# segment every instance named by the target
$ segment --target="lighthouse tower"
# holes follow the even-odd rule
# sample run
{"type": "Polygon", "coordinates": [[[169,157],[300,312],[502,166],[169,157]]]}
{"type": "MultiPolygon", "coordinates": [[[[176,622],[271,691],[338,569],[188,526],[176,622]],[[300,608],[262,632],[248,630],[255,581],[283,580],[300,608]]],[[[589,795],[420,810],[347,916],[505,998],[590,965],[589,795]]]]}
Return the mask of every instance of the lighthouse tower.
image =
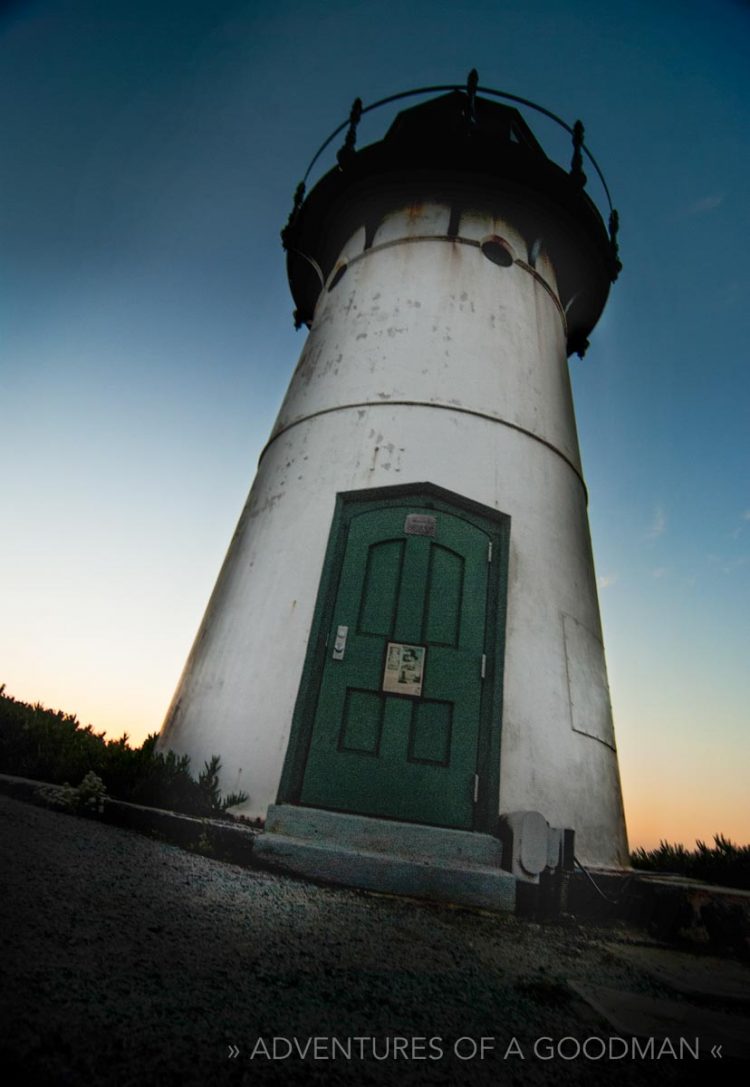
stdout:
{"type": "Polygon", "coordinates": [[[437,866],[511,867],[522,878],[536,879],[561,831],[574,831],[576,856],[585,864],[614,868],[627,865],[627,846],[590,536],[567,358],[584,350],[618,270],[616,243],[584,189],[582,127],[575,125],[573,167],[565,170],[549,160],[519,112],[480,87],[473,72],[465,89],[451,89],[398,114],[382,140],[355,151],[358,101],[336,166],[306,195],[300,185],[284,239],[297,322],[310,330],[161,734],[160,746],[191,755],[194,767],[219,752],[224,790],[246,792],[245,815],[265,818],[269,854],[307,842],[307,871],[341,844],[357,855],[417,853],[437,866]]]}

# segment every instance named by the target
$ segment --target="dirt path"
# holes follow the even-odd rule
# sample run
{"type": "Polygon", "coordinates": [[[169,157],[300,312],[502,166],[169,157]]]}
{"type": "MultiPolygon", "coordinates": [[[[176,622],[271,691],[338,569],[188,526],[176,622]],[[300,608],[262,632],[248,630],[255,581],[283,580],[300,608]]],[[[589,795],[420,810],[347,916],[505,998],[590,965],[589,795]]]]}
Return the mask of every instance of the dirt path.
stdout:
{"type": "Polygon", "coordinates": [[[3,969],[2,1066],[24,1083],[64,1085],[275,1084],[513,1084],[721,1082],[724,1072],[704,1060],[567,1058],[588,1037],[606,1040],[617,1033],[578,997],[568,983],[604,985],[659,997],[665,993],[637,961],[613,955],[603,941],[632,939],[624,930],[605,933],[573,924],[549,926],[317,886],[212,860],[120,829],[42,809],[0,795],[0,960],[3,969]],[[296,1041],[308,1054],[285,1056],[296,1041]],[[480,1039],[490,1039],[480,1060],[480,1039]]]}

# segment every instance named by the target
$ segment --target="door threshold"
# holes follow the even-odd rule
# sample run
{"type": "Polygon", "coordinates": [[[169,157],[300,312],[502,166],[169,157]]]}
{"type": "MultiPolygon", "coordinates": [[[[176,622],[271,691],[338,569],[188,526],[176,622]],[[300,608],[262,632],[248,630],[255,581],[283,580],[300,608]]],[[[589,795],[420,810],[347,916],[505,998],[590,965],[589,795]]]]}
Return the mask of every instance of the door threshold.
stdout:
{"type": "Polygon", "coordinates": [[[265,831],[256,838],[254,856],[272,867],[307,878],[376,892],[423,898],[433,901],[503,912],[513,912],[516,904],[516,878],[499,867],[502,854],[500,842],[488,835],[287,805],[275,805],[269,808],[265,831]]]}

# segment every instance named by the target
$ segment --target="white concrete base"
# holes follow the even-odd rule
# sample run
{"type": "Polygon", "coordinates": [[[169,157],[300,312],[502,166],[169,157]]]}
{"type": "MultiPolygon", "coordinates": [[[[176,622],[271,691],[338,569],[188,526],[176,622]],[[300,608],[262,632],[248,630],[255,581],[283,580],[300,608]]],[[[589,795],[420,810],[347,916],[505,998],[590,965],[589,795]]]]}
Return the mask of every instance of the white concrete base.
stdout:
{"type": "Polygon", "coordinates": [[[270,866],[308,878],[383,893],[423,898],[433,901],[503,912],[514,912],[516,903],[516,879],[499,867],[502,853],[500,843],[490,836],[322,811],[314,809],[281,805],[270,808],[267,829],[255,842],[254,857],[270,866]]]}

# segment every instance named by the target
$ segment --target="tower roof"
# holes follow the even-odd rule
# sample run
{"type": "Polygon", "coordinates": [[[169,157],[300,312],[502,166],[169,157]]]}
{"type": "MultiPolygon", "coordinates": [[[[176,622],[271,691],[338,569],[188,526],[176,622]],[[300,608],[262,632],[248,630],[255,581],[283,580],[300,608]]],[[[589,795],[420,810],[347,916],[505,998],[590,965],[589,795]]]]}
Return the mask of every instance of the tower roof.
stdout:
{"type": "Polygon", "coordinates": [[[379,207],[384,213],[396,189],[409,190],[422,199],[458,184],[476,183],[478,187],[511,201],[530,248],[541,237],[555,265],[562,305],[567,309],[569,351],[581,351],[604,308],[611,283],[619,270],[614,244],[596,207],[583,188],[586,178],[579,166],[568,173],[550,159],[517,109],[490,99],[455,90],[399,112],[382,140],[355,151],[351,134],[339,154],[339,164],[319,181],[293,213],[282,236],[287,250],[288,274],[299,323],[310,323],[317,298],[338,256],[336,223],[354,203],[366,202],[371,209],[369,238],[366,227],[365,248],[369,246],[379,207]]]}

